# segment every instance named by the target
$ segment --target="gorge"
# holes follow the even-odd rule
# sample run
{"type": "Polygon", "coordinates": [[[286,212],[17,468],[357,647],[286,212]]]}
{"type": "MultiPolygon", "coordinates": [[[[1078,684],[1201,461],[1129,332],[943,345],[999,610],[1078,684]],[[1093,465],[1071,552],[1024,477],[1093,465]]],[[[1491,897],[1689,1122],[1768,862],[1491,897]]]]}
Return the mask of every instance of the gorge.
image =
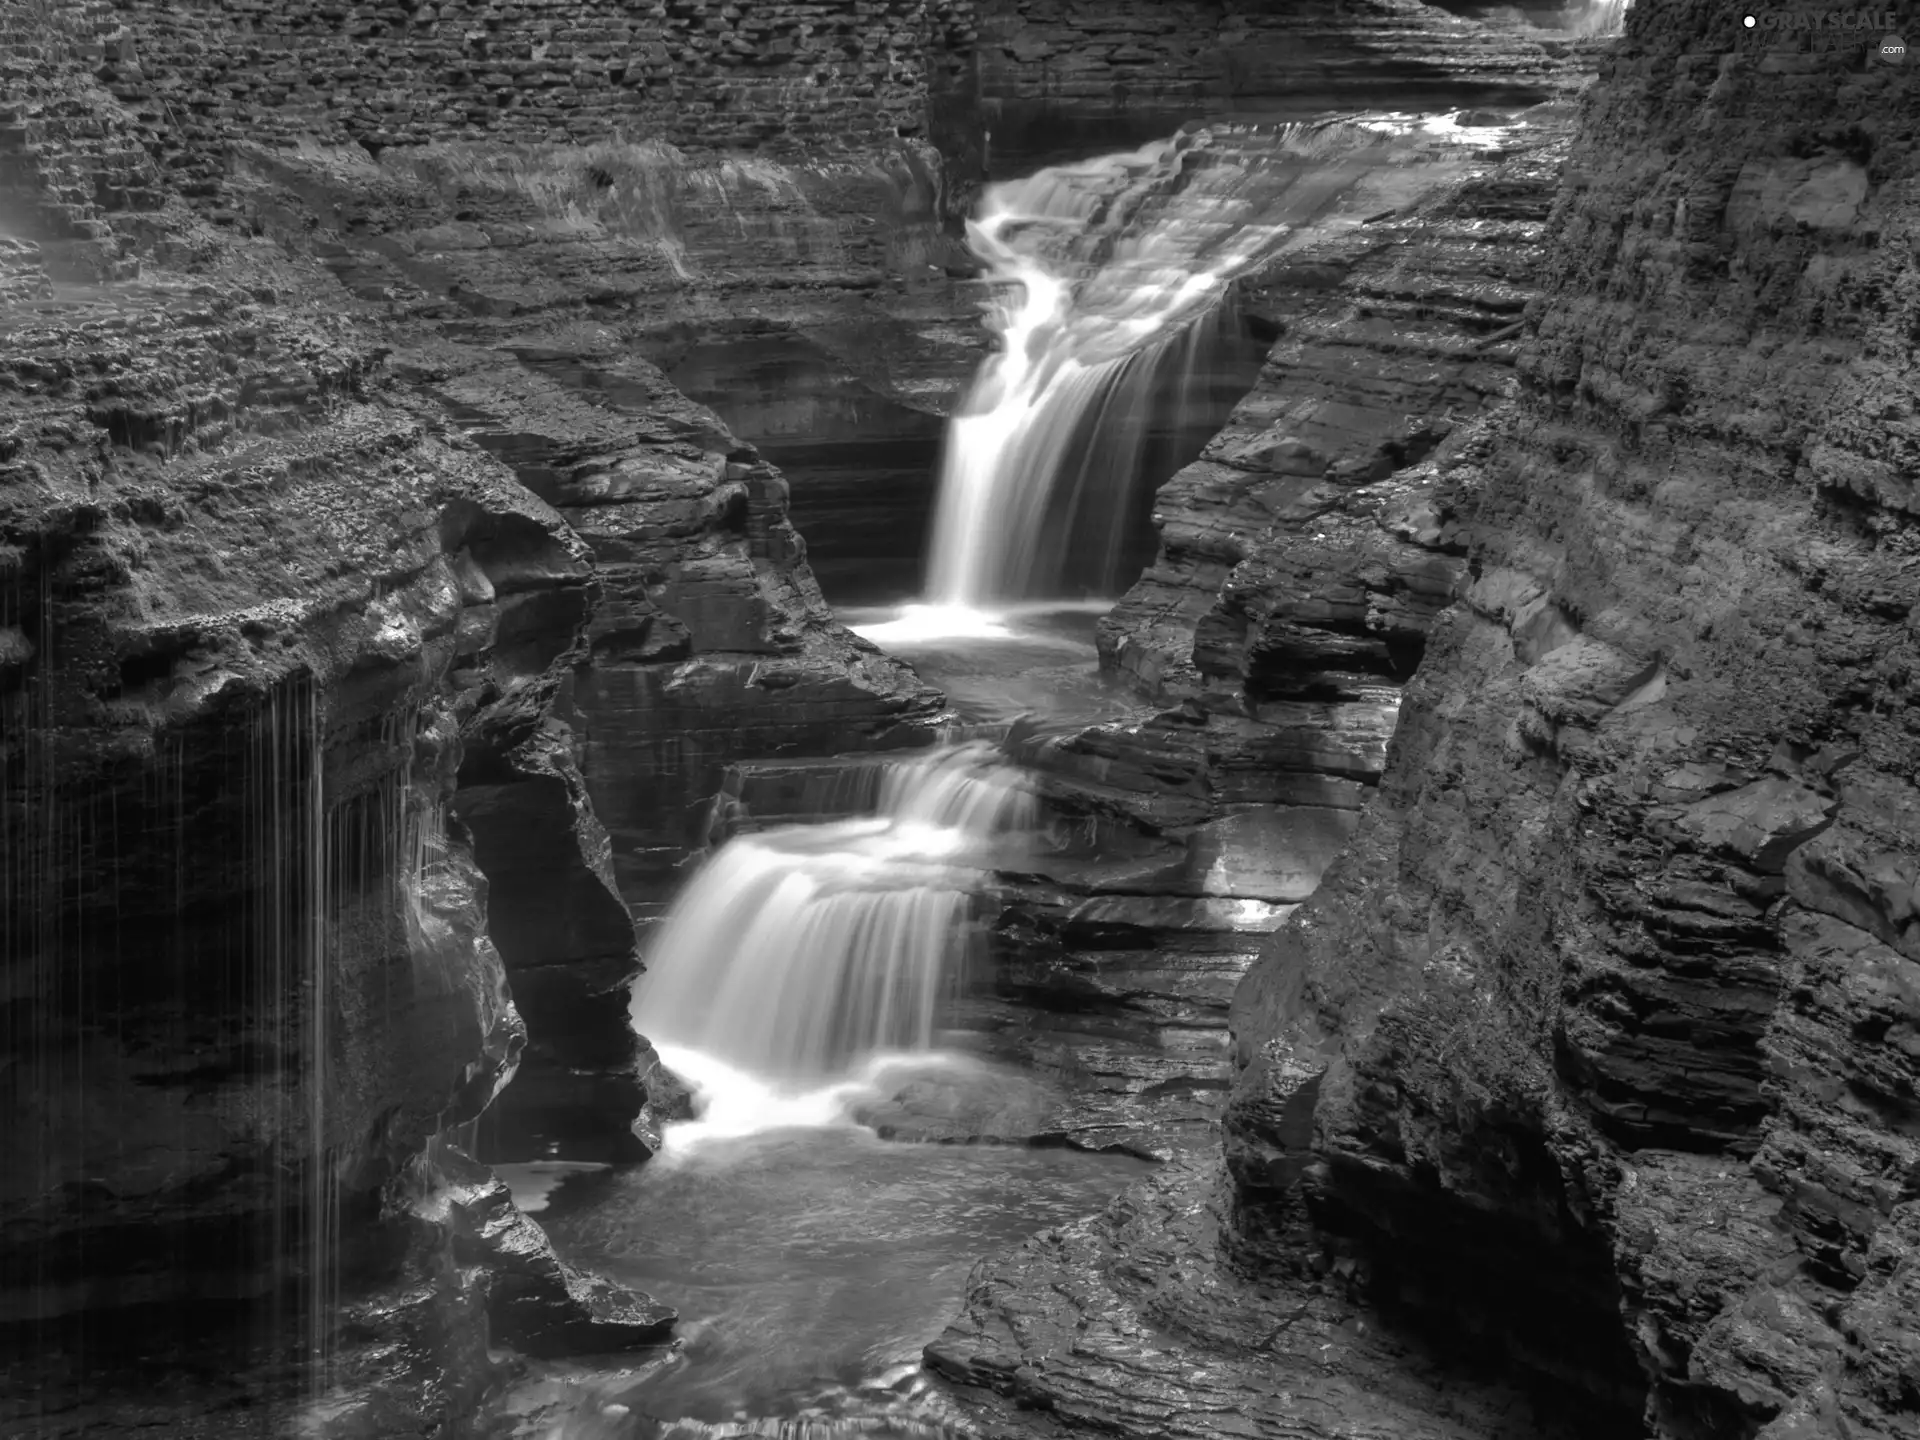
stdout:
{"type": "Polygon", "coordinates": [[[0,1155],[0,1436],[431,1436],[513,1440],[1110,1435],[1810,1440],[1920,1434],[1920,760],[1915,388],[1918,72],[1864,31],[1768,23],[1714,3],[1428,5],[1416,0],[462,0],[433,4],[0,0],[0,1155]]]}

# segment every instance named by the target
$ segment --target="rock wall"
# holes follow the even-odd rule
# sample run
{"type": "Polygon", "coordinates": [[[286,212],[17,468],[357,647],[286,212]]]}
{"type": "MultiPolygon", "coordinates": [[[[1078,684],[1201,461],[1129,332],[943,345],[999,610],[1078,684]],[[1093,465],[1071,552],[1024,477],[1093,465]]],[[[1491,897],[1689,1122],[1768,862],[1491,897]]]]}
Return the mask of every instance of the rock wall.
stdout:
{"type": "Polygon", "coordinates": [[[1414,0],[1305,0],[1279,5],[1250,0],[1117,0],[975,0],[975,64],[996,151],[1047,147],[1049,135],[1109,113],[1168,114],[1167,128],[1190,114],[1231,109],[1283,110],[1300,117],[1335,107],[1395,108],[1413,103],[1463,103],[1470,98],[1519,104],[1544,98],[1559,85],[1565,39],[1470,22],[1414,0]]]}
{"type": "MultiPolygon", "coordinates": [[[[9,242],[6,294],[37,304],[53,291],[47,272],[108,283],[69,298],[22,352],[18,432],[9,455],[37,477],[42,446],[61,458],[51,498],[20,490],[17,635],[4,652],[10,680],[44,706],[49,685],[132,686],[82,670],[33,627],[74,623],[82,592],[35,590],[68,560],[64,526],[90,536],[125,504],[100,498],[104,476],[142,485],[134,535],[81,565],[135,587],[145,565],[172,603],[182,567],[198,577],[159,641],[127,640],[112,626],[156,608],[108,586],[106,641],[159,706],[180,651],[212,676],[199,611],[319,605],[315,585],[348,614],[311,645],[299,614],[260,631],[274,661],[236,660],[251,699],[216,738],[182,740],[208,791],[232,789],[234,807],[196,819],[197,885],[238,896],[230,926],[297,902],[236,865],[236,835],[276,829],[271,788],[245,770],[289,683],[315,712],[300,723],[322,760],[286,761],[295,815],[299,775],[322,775],[327,819],[356,868],[341,884],[377,892],[398,937],[376,957],[358,920],[336,963],[307,960],[331,985],[396,994],[421,877],[401,861],[443,842],[470,884],[465,930],[481,963],[439,976],[455,993],[500,996],[503,961],[534,1030],[525,1048],[513,1006],[486,1050],[493,1082],[521,1061],[521,1079],[481,1136],[502,1157],[531,1158],[558,1138],[580,1154],[635,1159],[648,1055],[627,1024],[625,989],[639,967],[633,925],[615,879],[638,855],[656,900],[699,835],[706,802],[731,754],[925,740],[940,698],[831,624],[785,513],[782,479],[632,354],[634,332],[577,321],[609,300],[666,295],[715,309],[714,288],[684,281],[742,243],[740,195],[760,196],[761,242],[791,284],[796,247],[783,206],[832,231],[834,246],[798,237],[836,296],[870,288],[892,253],[870,224],[821,220],[788,172],[681,169],[674,152],[648,148],[681,187],[679,246],[549,204],[540,180],[378,167],[363,149],[227,150],[220,134],[130,86],[123,12],[80,5],[4,14],[36,69],[11,114],[13,212],[40,244],[9,242]],[[286,498],[262,482],[239,502],[189,476],[230,464],[257,429],[290,436],[292,474],[320,485],[318,531],[274,519],[286,498]],[[373,694],[363,642],[405,675],[373,694]],[[423,594],[365,623],[352,617],[412,585],[423,594]],[[169,163],[184,154],[224,177],[210,188],[169,163]],[[73,409],[38,438],[43,391],[73,409]],[[181,555],[139,536],[141,524],[184,539],[181,555]],[[122,145],[150,183],[119,183],[122,145]],[[340,745],[367,745],[386,758],[334,758],[340,745]],[[355,473],[380,497],[369,508],[350,491],[355,473]],[[591,808],[597,796],[616,821],[611,841],[591,808]],[[383,805],[399,818],[383,830],[366,816],[383,805]],[[182,172],[197,209],[172,198],[182,172]]],[[[416,1031],[362,996],[333,1027],[341,1045],[326,1074],[363,1085],[365,1111],[327,1097],[339,1133],[324,1146],[295,1134],[235,1139],[233,1117],[196,1120],[215,1169],[234,1143],[325,1154],[369,1196],[438,1128],[474,1117],[497,1086],[479,1081],[455,1103],[433,1087],[474,1058],[468,1036],[416,1031]]],[[[868,158],[809,171],[815,190],[876,211],[933,215],[931,173],[900,149],[897,176],[868,158]]],[[[23,836],[111,785],[69,775],[60,793],[32,784],[33,740],[14,754],[23,836]]],[[[227,64],[228,12],[190,12],[207,63],[227,64]]],[[[15,1198],[30,1211],[63,1164],[113,1177],[114,1165],[94,1155],[57,1158],[15,1198]]],[[[19,894],[67,883],[22,839],[19,894]]],[[[260,1066],[219,1061],[206,1074],[240,1105],[260,1066]]],[[[63,968],[50,931],[19,949],[30,974],[63,968]]],[[[59,1050],[58,1024],[25,1009],[34,1057],[59,1050]]],[[[104,1115],[96,1087],[75,1083],[49,1103],[104,1115]]],[[[194,1189],[212,1209],[251,1213],[207,1173],[194,1189]]],[[[46,1236],[86,1231],[65,1200],[47,1209],[46,1236]]],[[[156,784],[166,765],[126,759],[121,784],[156,784]]],[[[110,1013],[119,1002],[88,982],[76,1015],[110,1013]]],[[[92,840],[66,860],[78,875],[105,852],[92,840]]],[[[261,1254],[238,1264],[251,1285],[278,1262],[261,1254]]],[[[575,147],[555,171],[577,181],[587,162],[575,147]]],[[[133,1205],[145,1224],[172,1202],[163,1195],[133,1205]]],[[[155,1284],[192,1284],[154,1256],[155,1284]]],[[[281,1027],[302,1025],[295,985],[281,1027]]],[[[154,1064],[177,1063],[157,1034],[154,1064]]],[[[272,1066],[307,1074],[295,1053],[272,1066]]],[[[103,964],[135,963],[109,945],[103,964]]]]}
{"type": "Polygon", "coordinates": [[[174,1274],[143,1229],[242,1220],[273,1202],[272,1166],[308,1159],[369,1190],[448,1118],[476,1114],[513,1067],[521,1031],[484,929],[484,892],[470,855],[444,817],[463,729],[504,726],[552,676],[494,670],[499,619],[535,596],[582,596],[589,563],[559,521],[480,456],[380,394],[376,360],[344,326],[278,315],[232,285],[126,282],[99,306],[10,316],[5,497],[8,992],[11,1002],[9,1249],[38,1279],[15,1280],[56,1309],[107,1294],[120,1304],[203,1283],[196,1264],[174,1274]],[[116,1239],[144,1256],[128,1270],[110,1263],[116,1239]],[[236,1169],[259,1177],[236,1189],[210,1182],[236,1169]],[[312,1050],[322,1024],[334,1037],[328,1054],[312,1050]]]}
{"type": "Polygon", "coordinates": [[[1174,475],[1155,496],[1159,554],[1099,627],[1101,663],[1162,708],[1147,721],[1092,727],[1058,747],[1057,769],[1125,794],[1124,807],[1164,832],[1192,831],[1201,859],[1191,879],[1207,893],[1291,903],[1305,899],[1353,829],[1383,767],[1400,689],[1418,662],[1427,630],[1466,568],[1463,508],[1489,441],[1477,425],[1511,388],[1519,319],[1535,292],[1545,224],[1572,120],[1569,106],[1548,105],[1433,160],[1392,171],[1363,201],[1367,219],[1290,253],[1246,283],[1240,303],[1280,333],[1253,389],[1197,460],[1174,475]]]}
{"type": "MultiPolygon", "coordinates": [[[[0,371],[0,987],[6,1176],[0,1183],[0,1428],[12,1433],[54,1415],[225,1433],[207,1410],[298,1404],[316,1353],[394,1429],[444,1422],[476,1403],[492,1372],[483,1352],[490,1292],[495,1336],[526,1346],[657,1340],[672,1313],[576,1274],[443,1137],[479,1116],[522,1062],[526,1035],[491,926],[515,946],[531,922],[523,878],[485,842],[510,781],[566,820],[550,828],[542,878],[615,917],[581,942],[634,964],[633,928],[608,882],[604,838],[580,812],[569,735],[550,713],[584,647],[594,596],[592,555],[562,519],[385,364],[390,348],[314,258],[217,233],[166,193],[95,192],[104,267],[73,264],[74,196],[60,186],[138,120],[90,82],[92,12],[5,9],[8,32],[34,34],[36,93],[22,109],[35,163],[10,172],[54,241],[8,240],[0,322],[10,340],[0,371]],[[234,1382],[154,1386],[167,1364],[203,1378],[210,1363],[234,1382]]],[[[629,1035],[625,1092],[610,1106],[623,1133],[641,1097],[629,1035]]]]}
{"type": "Polygon", "coordinates": [[[1909,893],[1920,866],[1915,724],[1914,386],[1906,363],[1915,316],[1916,113],[1911,76],[1804,32],[1753,37],[1712,6],[1639,6],[1603,70],[1567,172],[1511,430],[1490,446],[1473,503],[1467,589],[1437,623],[1404,700],[1380,794],[1317,895],[1281,930],[1235,1001],[1237,1078],[1227,1145],[1247,1236],[1289,1234],[1354,1268],[1375,1303],[1413,1325],[1441,1325],[1614,1416],[1609,1433],[1675,1437],[1911,1434],[1920,1394],[1915,1118],[1920,980],[1909,893]]]}
{"type": "Polygon", "coordinates": [[[375,149],[481,138],[504,143],[587,142],[616,137],[719,147],[788,149],[853,148],[926,133],[928,87],[959,65],[972,38],[965,0],[789,0],[769,7],[712,0],[595,0],[506,0],[420,5],[353,2],[317,7],[237,0],[179,6],[127,0],[112,7],[122,27],[111,38],[108,78],[118,99],[161,111],[173,132],[174,155],[192,171],[206,172],[231,141],[361,143],[375,149]]]}

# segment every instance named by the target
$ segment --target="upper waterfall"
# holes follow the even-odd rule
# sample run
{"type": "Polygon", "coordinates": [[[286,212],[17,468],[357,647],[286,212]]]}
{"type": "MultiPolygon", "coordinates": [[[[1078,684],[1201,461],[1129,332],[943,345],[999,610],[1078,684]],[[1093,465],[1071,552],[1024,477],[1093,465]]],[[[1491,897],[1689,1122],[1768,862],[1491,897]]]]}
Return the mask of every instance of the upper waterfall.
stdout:
{"type": "Polygon", "coordinates": [[[1103,555],[1116,552],[1156,395],[1192,380],[1198,321],[1216,311],[1230,283],[1340,205],[1361,178],[1389,157],[1393,130],[1366,123],[1197,129],[1132,151],[1052,168],[989,188],[968,230],[971,246],[987,264],[995,288],[987,323],[1001,338],[949,428],[940,479],[927,600],[936,611],[956,615],[1059,591],[1058,553],[1069,537],[1103,555]]]}
{"type": "Polygon", "coordinates": [[[1610,36],[1620,34],[1624,28],[1626,11],[1630,8],[1631,0],[1577,0],[1574,10],[1574,28],[1581,34],[1593,36],[1610,36]]]}

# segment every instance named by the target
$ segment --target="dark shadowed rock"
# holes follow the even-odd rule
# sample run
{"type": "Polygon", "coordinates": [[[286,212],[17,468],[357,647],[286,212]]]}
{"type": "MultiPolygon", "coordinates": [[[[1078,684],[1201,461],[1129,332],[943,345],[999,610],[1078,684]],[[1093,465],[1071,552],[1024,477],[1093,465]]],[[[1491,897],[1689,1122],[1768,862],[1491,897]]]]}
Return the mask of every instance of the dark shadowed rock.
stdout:
{"type": "Polygon", "coordinates": [[[1617,1405],[1649,1378],[1644,1428],[1662,1437],[1908,1434],[1912,1427],[1912,1188],[1915,1002],[1906,888],[1915,872],[1913,678],[1911,515],[1901,494],[1867,478],[1912,461],[1909,383],[1887,364],[1908,311],[1910,261],[1862,238],[1910,223],[1905,141],[1873,150],[1873,186],[1854,183],[1848,127],[1884,113],[1891,75],[1858,72],[1840,52],[1729,40],[1701,14],[1636,6],[1573,152],[1517,410],[1489,452],[1472,512],[1471,587],[1437,623],[1405,701],[1380,795],[1319,892],[1277,937],[1235,1002],[1237,1077],[1227,1153],[1254,1218],[1268,1224],[1300,1202],[1374,1273],[1380,1301],[1427,1325],[1477,1324],[1523,1368],[1617,1405]],[[1280,1120],[1304,1073],[1318,1086],[1311,1150],[1280,1120]],[[1667,88],[1680,55],[1719,50],[1712,91],[1667,88]],[[1839,279],[1873,266],[1873,299],[1839,279]],[[1797,226],[1762,222],[1806,204],[1797,226]]]}
{"type": "Polygon", "coordinates": [[[585,1273],[559,1259],[541,1226],[515,1208],[507,1187],[490,1171],[447,1145],[439,1145],[432,1156],[439,1184],[416,1208],[424,1219],[450,1227],[456,1260],[483,1268],[488,1278],[488,1310],[494,1339],[534,1356],[612,1352],[663,1343],[671,1333],[677,1312],[646,1297],[585,1273]]]}

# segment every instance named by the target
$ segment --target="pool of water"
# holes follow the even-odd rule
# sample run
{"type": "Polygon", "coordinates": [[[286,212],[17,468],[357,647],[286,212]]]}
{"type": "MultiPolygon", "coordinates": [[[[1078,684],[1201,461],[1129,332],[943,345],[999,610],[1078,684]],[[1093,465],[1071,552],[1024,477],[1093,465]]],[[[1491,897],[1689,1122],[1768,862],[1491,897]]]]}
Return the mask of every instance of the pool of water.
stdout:
{"type": "Polygon", "coordinates": [[[1093,1213],[1151,1167],[1141,1161],[1065,1150],[896,1143],[850,1126],[775,1131],[668,1152],[641,1168],[579,1175],[556,1188],[541,1219],[562,1255],[678,1308],[681,1351],[659,1364],[578,1377],[578,1404],[547,1436],[569,1440],[666,1435],[805,1433],[923,1433],[962,1424],[919,1368],[920,1353],[959,1309],[971,1266],[1041,1230],[1093,1213]]]}
{"type": "Polygon", "coordinates": [[[1141,698],[1100,671],[1095,642],[1096,625],[1113,603],[1108,599],[1074,603],[1039,602],[993,611],[947,611],[921,604],[841,608],[840,620],[890,653],[908,661],[927,682],[942,689],[961,724],[981,726],[1020,725],[1031,733],[1065,733],[1128,715],[1144,708],[1141,698]]]}

